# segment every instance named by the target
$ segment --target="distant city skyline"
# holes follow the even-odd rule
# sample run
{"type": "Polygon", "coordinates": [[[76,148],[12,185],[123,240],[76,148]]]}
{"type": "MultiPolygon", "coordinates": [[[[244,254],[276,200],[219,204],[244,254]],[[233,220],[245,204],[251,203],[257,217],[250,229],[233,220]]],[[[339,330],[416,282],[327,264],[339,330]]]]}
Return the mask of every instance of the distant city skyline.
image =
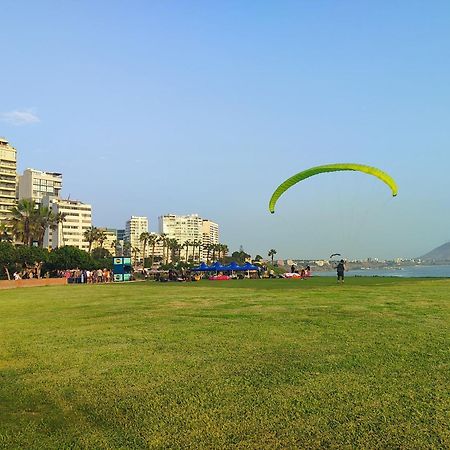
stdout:
{"type": "Polygon", "coordinates": [[[133,7],[114,1],[60,3],[6,0],[2,6],[2,57],[6,67],[0,74],[0,132],[18,152],[18,173],[30,168],[64,174],[63,195],[92,204],[94,225],[121,229],[131,215],[147,216],[154,231],[159,215],[197,213],[221,224],[221,239],[234,252],[241,244],[248,253],[266,255],[273,247],[281,259],[325,258],[336,251],[350,258],[367,257],[390,258],[419,256],[450,240],[449,176],[450,62],[446,56],[450,49],[450,3],[442,1],[424,4],[401,1],[366,4],[354,1],[342,3],[285,2],[264,4],[236,2],[133,2],[133,7]],[[334,162],[352,162],[376,166],[392,174],[399,187],[399,196],[393,200],[383,186],[358,174],[329,174],[311,179],[281,197],[274,215],[269,214],[267,205],[272,192],[282,180],[307,167],[334,162]]]}

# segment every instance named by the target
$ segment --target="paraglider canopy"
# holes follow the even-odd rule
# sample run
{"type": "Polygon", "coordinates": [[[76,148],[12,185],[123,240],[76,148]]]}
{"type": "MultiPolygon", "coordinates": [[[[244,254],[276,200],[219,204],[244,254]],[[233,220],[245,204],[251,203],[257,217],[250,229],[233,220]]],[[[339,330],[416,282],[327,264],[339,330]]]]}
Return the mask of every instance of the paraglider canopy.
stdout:
{"type": "Polygon", "coordinates": [[[339,253],[333,253],[335,254],[331,254],[329,259],[333,258],[335,256],[341,256],[341,254],[339,253]]]}
{"type": "Polygon", "coordinates": [[[357,171],[371,175],[381,180],[390,187],[393,196],[397,195],[398,188],[394,180],[391,176],[379,169],[374,167],[359,164],[349,163],[339,163],[337,164],[333,164],[318,166],[300,172],[284,181],[274,192],[269,202],[269,212],[274,213],[276,203],[279,198],[284,192],[297,183],[315,175],[323,173],[341,171],[357,171]]]}

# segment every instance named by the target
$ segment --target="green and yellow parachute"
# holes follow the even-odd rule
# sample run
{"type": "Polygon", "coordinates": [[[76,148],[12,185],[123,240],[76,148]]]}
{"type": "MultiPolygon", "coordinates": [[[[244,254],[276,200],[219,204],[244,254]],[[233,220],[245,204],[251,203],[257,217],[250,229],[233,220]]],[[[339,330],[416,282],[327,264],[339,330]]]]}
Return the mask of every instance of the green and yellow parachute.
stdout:
{"type": "Polygon", "coordinates": [[[396,183],[390,175],[377,168],[365,165],[350,163],[338,163],[336,164],[331,164],[313,167],[298,173],[284,181],[273,193],[269,203],[269,212],[274,213],[276,203],[283,193],[297,183],[313,176],[323,173],[341,171],[359,171],[376,177],[382,181],[390,187],[393,196],[396,196],[398,191],[396,183]]]}

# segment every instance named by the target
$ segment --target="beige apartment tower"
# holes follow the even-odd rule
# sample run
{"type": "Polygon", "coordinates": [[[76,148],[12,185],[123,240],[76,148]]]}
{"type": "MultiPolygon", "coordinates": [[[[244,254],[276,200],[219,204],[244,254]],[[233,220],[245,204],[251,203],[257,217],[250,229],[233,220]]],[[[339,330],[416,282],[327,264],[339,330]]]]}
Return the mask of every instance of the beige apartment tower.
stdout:
{"type": "Polygon", "coordinates": [[[62,173],[46,172],[29,168],[24,171],[23,175],[19,176],[18,191],[18,195],[19,199],[32,199],[38,204],[42,204],[42,200],[46,195],[58,198],[62,187],[62,173]]]}
{"type": "MultiPolygon", "coordinates": [[[[205,260],[207,253],[205,246],[207,244],[215,244],[219,243],[219,225],[209,220],[203,219],[197,214],[185,215],[180,215],[169,214],[159,217],[159,232],[166,234],[168,238],[176,239],[181,246],[188,241],[191,245],[188,249],[188,259],[192,257],[194,260],[198,260],[198,249],[192,246],[194,242],[203,246],[202,256],[205,260]]],[[[185,253],[182,251],[182,258],[185,259],[185,253]]]]}
{"type": "Polygon", "coordinates": [[[205,262],[208,254],[207,245],[215,244],[219,244],[219,225],[216,223],[206,219],[204,219],[202,225],[203,247],[203,258],[205,262]]]}
{"type": "MultiPolygon", "coordinates": [[[[140,237],[143,232],[148,232],[149,228],[148,218],[141,216],[131,216],[130,220],[127,221],[125,230],[124,241],[129,243],[132,249],[138,249],[137,259],[142,260],[143,258],[148,256],[148,247],[146,250],[145,255],[142,254],[143,250],[143,244],[141,240],[140,242],[140,237]]],[[[134,253],[131,249],[132,255],[134,253]]]]}
{"type": "Polygon", "coordinates": [[[17,175],[17,170],[16,149],[10,145],[8,141],[4,138],[0,138],[0,224],[6,224],[11,217],[11,209],[17,204],[16,197],[17,175]]]}
{"type": "Polygon", "coordinates": [[[47,230],[44,239],[44,246],[50,248],[56,248],[67,245],[75,246],[83,250],[88,251],[89,245],[84,236],[84,232],[92,226],[92,206],[75,200],[69,200],[54,198],[47,196],[43,198],[43,206],[48,206],[54,214],[63,213],[65,216],[65,220],[59,224],[57,230],[47,230]]]}

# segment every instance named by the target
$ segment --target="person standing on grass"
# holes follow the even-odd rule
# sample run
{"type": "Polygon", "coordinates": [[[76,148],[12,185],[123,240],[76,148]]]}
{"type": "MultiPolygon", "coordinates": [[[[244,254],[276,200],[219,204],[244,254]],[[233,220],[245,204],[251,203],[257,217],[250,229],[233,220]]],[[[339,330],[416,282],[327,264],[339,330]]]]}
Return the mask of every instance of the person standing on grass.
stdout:
{"type": "Polygon", "coordinates": [[[336,268],[337,272],[337,281],[343,283],[344,283],[344,272],[347,270],[345,262],[342,258],[340,261],[335,268],[336,268]]]}

